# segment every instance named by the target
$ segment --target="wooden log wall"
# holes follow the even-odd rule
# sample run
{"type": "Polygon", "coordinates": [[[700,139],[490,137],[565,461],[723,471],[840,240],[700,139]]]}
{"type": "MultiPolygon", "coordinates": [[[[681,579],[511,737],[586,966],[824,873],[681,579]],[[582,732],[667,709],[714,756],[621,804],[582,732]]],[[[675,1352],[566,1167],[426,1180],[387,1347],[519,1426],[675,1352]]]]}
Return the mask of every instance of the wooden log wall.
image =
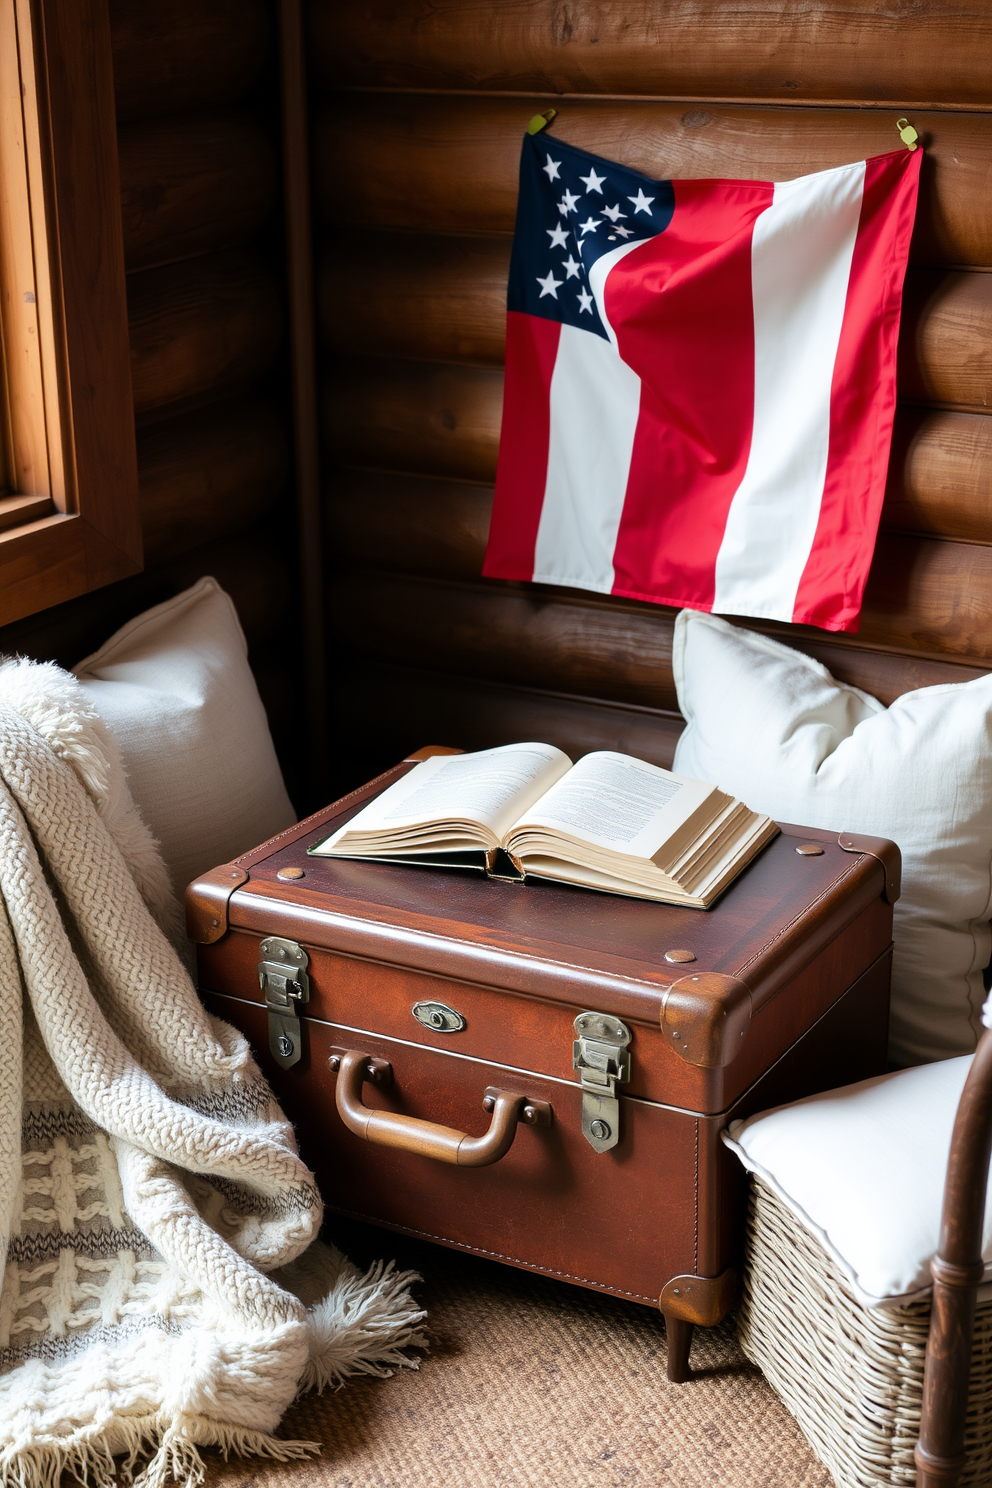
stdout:
{"type": "Polygon", "coordinates": [[[992,118],[992,0],[894,0],[882,10],[843,0],[796,6],[789,0],[627,0],[622,6],[576,0],[512,0],[482,8],[472,0],[376,0],[353,6],[310,0],[316,207],[318,217],[323,426],[329,468],[327,506],[336,574],[332,645],[340,660],[338,731],[348,743],[341,774],[358,777],[420,742],[449,742],[477,748],[529,735],[575,750],[615,746],[667,764],[680,727],[669,659],[674,611],[624,600],[480,579],[500,426],[505,290],[521,133],[532,113],[558,107],[552,134],[658,177],[787,178],[899,148],[895,119],[909,114],[926,146],[900,350],[900,402],[884,515],[859,635],[844,639],[801,627],[765,626],[887,701],[915,686],[976,676],[992,666],[992,118]]]}
{"type": "Polygon", "coordinates": [[[299,646],[285,312],[275,0],[110,0],[118,121],[122,206],[145,563],[144,573],[0,631],[0,652],[18,651],[71,666],[128,618],[211,572],[235,598],[292,793],[302,809],[312,805],[301,792],[299,743],[286,700],[300,683],[295,670],[299,646]]]}

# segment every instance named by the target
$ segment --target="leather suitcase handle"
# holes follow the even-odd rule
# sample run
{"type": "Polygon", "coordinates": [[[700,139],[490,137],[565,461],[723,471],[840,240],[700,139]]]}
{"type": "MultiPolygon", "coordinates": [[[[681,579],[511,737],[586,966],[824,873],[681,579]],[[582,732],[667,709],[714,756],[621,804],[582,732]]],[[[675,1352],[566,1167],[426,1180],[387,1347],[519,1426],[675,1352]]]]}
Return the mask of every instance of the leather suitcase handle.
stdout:
{"type": "Polygon", "coordinates": [[[547,1103],[531,1100],[524,1095],[503,1090],[487,1089],[486,1102],[492,1097],[492,1117],[489,1129],[484,1135],[477,1137],[418,1118],[370,1109],[362,1101],[362,1085],[370,1075],[370,1055],[351,1049],[340,1057],[335,1099],[338,1112],[345,1126],[358,1137],[373,1143],[430,1157],[439,1161],[467,1167],[479,1167],[493,1164],[505,1155],[513,1143],[518,1122],[523,1121],[531,1125],[551,1125],[551,1108],[547,1103]]]}

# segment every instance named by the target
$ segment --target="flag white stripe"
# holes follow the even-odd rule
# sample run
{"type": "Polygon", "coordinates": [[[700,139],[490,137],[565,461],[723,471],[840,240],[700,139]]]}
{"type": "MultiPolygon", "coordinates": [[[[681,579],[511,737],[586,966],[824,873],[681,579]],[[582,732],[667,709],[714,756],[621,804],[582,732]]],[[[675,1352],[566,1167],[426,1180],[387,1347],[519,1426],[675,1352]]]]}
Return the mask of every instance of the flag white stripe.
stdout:
{"type": "Polygon", "coordinates": [[[614,580],[613,557],[622,513],[640,404],[641,380],[620,358],[614,346],[600,335],[563,324],[550,389],[550,429],[547,479],[536,544],[533,580],[609,593],[614,580]]]}
{"type": "Polygon", "coordinates": [[[744,477],[734,496],[716,563],[714,610],[791,621],[800,582],[816,532],[829,451],[831,384],[843,319],[862,201],[865,166],[864,162],[775,185],[772,204],[755,221],[752,240],[752,281],[755,345],[755,380],[752,442],[744,477]]]}

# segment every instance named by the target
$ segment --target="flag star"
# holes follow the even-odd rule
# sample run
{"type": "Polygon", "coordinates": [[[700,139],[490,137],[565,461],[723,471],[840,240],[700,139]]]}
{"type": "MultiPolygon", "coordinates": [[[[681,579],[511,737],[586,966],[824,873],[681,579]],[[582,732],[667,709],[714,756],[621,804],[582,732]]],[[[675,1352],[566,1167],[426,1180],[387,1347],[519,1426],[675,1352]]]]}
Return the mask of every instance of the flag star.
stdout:
{"type": "Polygon", "coordinates": [[[612,207],[604,206],[601,210],[604,216],[608,217],[615,224],[623,217],[625,220],[627,214],[622,213],[619,204],[612,207]]]}
{"type": "Polygon", "coordinates": [[[633,230],[620,226],[616,226],[616,234],[622,238],[625,239],[633,235],[633,230]]]}
{"type": "Polygon", "coordinates": [[[576,277],[580,274],[581,265],[571,255],[564,261],[563,266],[566,271],[567,278],[576,277]]]}
{"type": "Polygon", "coordinates": [[[537,281],[542,287],[539,298],[543,298],[546,295],[550,295],[557,300],[557,289],[564,281],[555,280],[553,276],[553,271],[549,271],[549,274],[544,278],[537,276],[537,281]]]}
{"type": "Polygon", "coordinates": [[[602,184],[605,179],[605,175],[598,175],[593,168],[590,168],[590,172],[588,176],[578,178],[586,184],[586,195],[594,191],[602,195],[602,184]]]}
{"type": "Polygon", "coordinates": [[[561,225],[559,224],[552,229],[546,229],[551,239],[551,247],[568,247],[568,236],[561,225]]]}
{"type": "Polygon", "coordinates": [[[591,314],[593,301],[591,294],[584,288],[579,293],[578,298],[581,312],[587,312],[591,314]]]}
{"type": "Polygon", "coordinates": [[[559,169],[561,162],[556,162],[552,160],[550,156],[546,156],[546,163],[541,169],[548,174],[549,182],[559,178],[559,169]]]}
{"type": "Polygon", "coordinates": [[[594,231],[601,225],[598,219],[594,219],[590,216],[585,223],[581,224],[581,230],[583,234],[594,231]]]}
{"type": "Polygon", "coordinates": [[[642,188],[640,187],[636,197],[628,197],[627,199],[632,202],[635,208],[635,212],[643,211],[649,215],[651,205],[655,198],[646,196],[642,188]]]}
{"type": "Polygon", "coordinates": [[[562,214],[567,216],[570,212],[575,211],[575,205],[579,198],[577,194],[572,194],[566,188],[562,201],[558,204],[559,210],[562,214]]]}

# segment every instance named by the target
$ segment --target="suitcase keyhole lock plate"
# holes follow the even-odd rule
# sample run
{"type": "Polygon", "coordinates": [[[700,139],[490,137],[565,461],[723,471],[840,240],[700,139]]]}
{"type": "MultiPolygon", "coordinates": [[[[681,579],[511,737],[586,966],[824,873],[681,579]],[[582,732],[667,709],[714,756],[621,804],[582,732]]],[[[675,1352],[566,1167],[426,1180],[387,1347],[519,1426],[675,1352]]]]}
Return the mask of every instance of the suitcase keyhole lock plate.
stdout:
{"type": "Polygon", "coordinates": [[[459,1032],[465,1028],[466,1020],[459,1012],[447,1005],[437,1001],[426,1001],[415,1004],[411,1010],[414,1017],[421,1025],[436,1032],[449,1033],[459,1032]]]}

